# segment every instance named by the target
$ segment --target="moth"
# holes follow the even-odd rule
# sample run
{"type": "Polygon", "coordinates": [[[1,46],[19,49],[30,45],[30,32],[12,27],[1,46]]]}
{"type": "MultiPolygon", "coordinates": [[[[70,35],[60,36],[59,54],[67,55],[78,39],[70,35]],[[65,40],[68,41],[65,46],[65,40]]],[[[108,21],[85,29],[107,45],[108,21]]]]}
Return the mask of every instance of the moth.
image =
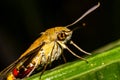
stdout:
{"type": "Polygon", "coordinates": [[[48,64],[52,63],[53,61],[58,59],[62,53],[63,49],[67,49],[71,54],[77,57],[86,61],[86,59],[79,56],[72,51],[66,44],[68,42],[78,49],[80,51],[86,54],[91,55],[91,54],[85,51],[79,47],[71,40],[71,35],[72,37],[73,30],[70,30],[69,27],[72,26],[78,22],[82,19],[87,15],[93,11],[100,6],[100,5],[99,1],[98,4],[94,6],[87,11],[79,18],[74,22],[66,26],[61,26],[55,27],[48,29],[44,32],[42,32],[40,37],[34,41],[31,45],[19,58],[6,68],[2,71],[0,73],[0,80],[9,80],[22,79],[26,77],[29,77],[35,70],[36,69],[40,66],[44,68],[43,69],[41,74],[43,73],[46,68],[48,64]]]}

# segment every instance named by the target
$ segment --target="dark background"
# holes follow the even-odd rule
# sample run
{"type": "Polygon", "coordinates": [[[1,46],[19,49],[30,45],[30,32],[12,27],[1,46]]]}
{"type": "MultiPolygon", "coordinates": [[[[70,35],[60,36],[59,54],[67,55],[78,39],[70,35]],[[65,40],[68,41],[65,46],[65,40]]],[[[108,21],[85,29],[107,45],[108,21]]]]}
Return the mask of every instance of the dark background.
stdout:
{"type": "MultiPolygon", "coordinates": [[[[0,2],[0,70],[1,70],[7,66],[19,57],[30,45],[37,37],[39,37],[40,32],[44,31],[49,28],[57,26],[64,26],[69,24],[76,20],[78,18],[86,11],[90,8],[98,3],[98,1],[101,3],[101,6],[78,23],[81,23],[75,27],[81,27],[80,29],[76,30],[73,34],[72,40],[82,48],[87,51],[90,52],[102,46],[115,40],[119,39],[120,35],[120,30],[119,32],[120,26],[120,0],[6,0],[5,0],[0,2]],[[86,27],[82,27],[82,23],[86,23],[86,27]]],[[[70,54],[66,56],[68,61],[72,60],[77,57],[71,57],[72,55],[70,54]]],[[[64,54],[68,53],[70,52],[64,52],[64,54]]]]}

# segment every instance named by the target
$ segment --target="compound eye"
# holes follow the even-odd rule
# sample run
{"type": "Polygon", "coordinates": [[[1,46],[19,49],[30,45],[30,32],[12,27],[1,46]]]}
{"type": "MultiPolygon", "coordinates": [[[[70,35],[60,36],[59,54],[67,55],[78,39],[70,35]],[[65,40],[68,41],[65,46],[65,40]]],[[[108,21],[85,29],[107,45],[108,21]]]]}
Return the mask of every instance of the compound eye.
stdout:
{"type": "Polygon", "coordinates": [[[62,32],[57,35],[58,40],[63,41],[61,40],[65,40],[67,35],[66,36],[65,32],[62,32]]]}

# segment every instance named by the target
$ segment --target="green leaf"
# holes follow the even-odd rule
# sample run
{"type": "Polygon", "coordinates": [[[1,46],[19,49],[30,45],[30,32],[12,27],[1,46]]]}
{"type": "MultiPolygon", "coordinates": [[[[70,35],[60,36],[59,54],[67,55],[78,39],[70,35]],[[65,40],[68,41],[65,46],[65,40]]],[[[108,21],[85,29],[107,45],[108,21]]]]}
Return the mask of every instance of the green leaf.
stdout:
{"type": "MultiPolygon", "coordinates": [[[[113,45],[113,46],[114,47],[110,47],[109,51],[107,47],[103,48],[105,49],[104,52],[100,52],[100,51],[104,49],[99,49],[98,51],[99,53],[98,54],[96,50],[96,54],[94,54],[91,56],[86,57],[88,61],[88,63],[84,62],[86,61],[79,60],[71,62],[69,62],[65,64],[59,66],[53,69],[49,70],[48,70],[41,76],[41,80],[120,80],[120,43],[119,45],[120,41],[120,40],[116,42],[114,42],[108,45],[109,48],[109,45],[113,45]],[[115,44],[117,43],[117,45],[114,45],[115,44]]],[[[29,80],[40,80],[40,73],[39,73],[37,74],[36,74],[26,79],[29,80]]]]}

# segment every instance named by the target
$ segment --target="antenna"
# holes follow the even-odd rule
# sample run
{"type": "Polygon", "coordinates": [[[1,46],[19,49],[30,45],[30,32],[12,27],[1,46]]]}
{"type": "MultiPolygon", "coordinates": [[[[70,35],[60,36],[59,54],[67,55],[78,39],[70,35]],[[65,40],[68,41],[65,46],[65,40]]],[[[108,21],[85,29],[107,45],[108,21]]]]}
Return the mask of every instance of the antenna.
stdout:
{"type": "Polygon", "coordinates": [[[98,4],[94,6],[85,12],[82,16],[72,23],[66,26],[67,27],[73,26],[75,24],[81,20],[90,13],[92,12],[100,6],[100,2],[98,2],[98,4]]]}

